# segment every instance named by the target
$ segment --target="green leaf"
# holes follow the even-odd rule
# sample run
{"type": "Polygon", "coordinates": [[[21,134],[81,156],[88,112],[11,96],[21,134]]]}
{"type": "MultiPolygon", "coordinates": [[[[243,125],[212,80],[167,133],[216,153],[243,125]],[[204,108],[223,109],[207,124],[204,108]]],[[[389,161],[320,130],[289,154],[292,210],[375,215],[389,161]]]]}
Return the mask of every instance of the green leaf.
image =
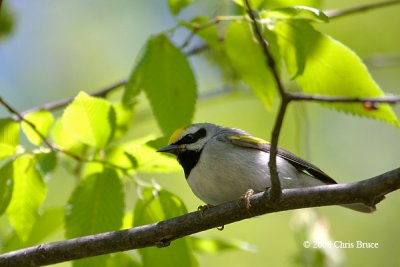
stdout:
{"type": "MultiPolygon", "coordinates": [[[[66,237],[70,238],[104,232],[117,230],[121,228],[124,214],[124,195],[121,181],[114,170],[105,168],[103,172],[92,174],[84,178],[78,185],[73,192],[68,202],[65,221],[66,237]]],[[[73,267],[100,266],[106,266],[111,255],[105,255],[79,260],[73,262],[73,267]]]]}
{"type": "Polygon", "coordinates": [[[111,257],[112,256],[108,254],[106,255],[96,256],[94,257],[86,258],[79,260],[74,260],[72,266],[75,267],[86,267],[90,266],[101,267],[106,267],[108,266],[107,263],[110,259],[111,257]]]}
{"type": "Polygon", "coordinates": [[[63,224],[64,212],[64,208],[47,208],[38,218],[35,223],[29,236],[25,242],[24,242],[14,233],[9,236],[4,242],[3,247],[3,251],[10,251],[25,247],[32,246],[40,243],[53,234],[57,232],[61,228],[63,224]]]}
{"type": "Polygon", "coordinates": [[[148,46],[149,40],[140,50],[137,57],[136,57],[133,70],[125,87],[124,93],[122,99],[123,104],[129,107],[133,105],[137,102],[136,99],[139,94],[143,88],[143,73],[145,68],[148,63],[148,60],[151,54],[151,51],[149,51],[149,44],[148,46]]]}
{"type": "Polygon", "coordinates": [[[206,43],[211,47],[214,49],[220,50],[222,47],[222,43],[220,39],[216,25],[216,24],[209,26],[197,31],[196,30],[203,25],[208,23],[212,20],[210,18],[203,16],[198,16],[194,18],[189,22],[185,21],[180,21],[180,24],[184,26],[188,29],[192,31],[196,31],[196,35],[197,35],[206,43]]]}
{"type": "MultiPolygon", "coordinates": [[[[145,188],[141,193],[141,198],[137,201],[134,212],[134,226],[137,226],[152,223],[160,221],[187,213],[187,210],[182,200],[175,195],[165,190],[158,191],[153,188],[145,188]]],[[[198,266],[187,238],[181,238],[172,242],[170,246],[161,249],[157,248],[150,248],[140,249],[139,252],[142,257],[142,262],[143,266],[198,266]]]]}
{"type": "Polygon", "coordinates": [[[117,164],[122,167],[134,169],[136,172],[149,173],[163,173],[176,172],[181,170],[180,166],[175,159],[166,155],[159,153],[153,148],[146,144],[149,138],[142,138],[144,139],[133,140],[119,145],[113,148],[107,152],[108,157],[106,158],[112,163],[117,164]]]}
{"type": "Polygon", "coordinates": [[[233,66],[241,77],[249,86],[260,100],[261,100],[265,107],[271,108],[276,92],[275,83],[271,71],[267,68],[265,56],[259,44],[255,42],[252,33],[248,24],[239,22],[232,22],[228,28],[225,43],[228,55],[231,61],[233,66]]]}
{"type": "Polygon", "coordinates": [[[276,23],[275,28],[278,37],[278,41],[280,45],[282,56],[286,64],[288,70],[293,79],[304,72],[304,70],[306,63],[308,50],[310,43],[308,43],[308,40],[312,40],[312,36],[308,36],[310,32],[308,31],[304,31],[304,36],[297,32],[297,30],[301,30],[301,28],[297,28],[295,24],[284,22],[280,23],[276,23]]]}
{"type": "Polygon", "coordinates": [[[19,129],[20,131],[19,124],[12,119],[11,118],[7,118],[5,119],[0,119],[0,143],[8,144],[12,146],[14,146],[18,145],[19,129]]]}
{"type": "Polygon", "coordinates": [[[66,227],[66,237],[70,238],[120,229],[122,224],[124,205],[124,196],[121,182],[114,170],[106,169],[104,172],[91,175],[83,179],[74,190],[68,202],[65,221],[66,227]]]}
{"type": "Polygon", "coordinates": [[[163,155],[161,155],[153,148],[147,145],[143,145],[135,149],[127,150],[126,151],[127,154],[134,157],[137,161],[137,168],[136,168],[138,172],[147,173],[165,173],[176,172],[181,170],[180,166],[174,158],[163,155]]]}
{"type": "Polygon", "coordinates": [[[165,35],[158,35],[149,39],[143,50],[140,61],[135,68],[126,87],[124,98],[124,104],[130,104],[142,88],[144,90],[149,100],[158,123],[163,132],[167,135],[177,128],[190,123],[194,112],[196,97],[196,86],[195,79],[188,61],[181,51],[175,47],[165,35]]]}
{"type": "Polygon", "coordinates": [[[91,175],[103,172],[106,167],[105,167],[103,163],[97,162],[89,162],[85,164],[81,174],[81,177],[87,177],[91,175]]]}
{"type": "MultiPolygon", "coordinates": [[[[250,2],[252,9],[264,9],[277,8],[295,6],[304,6],[313,7],[317,8],[322,6],[321,5],[322,0],[272,0],[274,1],[268,0],[250,0],[250,2]]],[[[232,1],[241,6],[245,6],[243,0],[234,0],[232,1]]]]}
{"type": "Polygon", "coordinates": [[[48,174],[54,170],[57,164],[57,156],[56,152],[52,152],[48,153],[44,153],[36,154],[36,158],[38,163],[37,167],[41,172],[43,176],[47,175],[48,174]]]}
{"type": "Polygon", "coordinates": [[[298,20],[305,20],[317,22],[329,22],[329,17],[322,12],[322,11],[318,9],[305,6],[290,6],[288,7],[280,8],[267,10],[260,12],[260,17],[264,19],[275,19],[298,20]]]}
{"type": "Polygon", "coordinates": [[[5,119],[0,119],[0,160],[9,157],[13,155],[17,152],[17,148],[19,136],[19,132],[20,128],[18,123],[13,120],[9,118],[5,119]]]}
{"type": "Polygon", "coordinates": [[[127,229],[132,227],[133,223],[133,213],[131,212],[126,212],[124,216],[123,221],[122,229],[127,229]]]}
{"type": "Polygon", "coordinates": [[[132,155],[125,151],[124,153],[126,157],[129,161],[131,166],[131,168],[136,169],[138,168],[138,162],[136,158],[132,155]]]}
{"type": "Polygon", "coordinates": [[[107,263],[107,267],[140,267],[142,266],[139,261],[138,261],[134,259],[126,253],[115,253],[117,254],[113,254],[107,263]]]}
{"type": "Polygon", "coordinates": [[[73,137],[83,143],[96,148],[104,148],[108,143],[113,135],[115,124],[115,113],[110,103],[106,100],[90,96],[84,92],[80,92],[71,104],[66,108],[62,117],[63,129],[69,133],[73,137]]]}
{"type": "MultiPolygon", "coordinates": [[[[295,77],[297,82],[305,93],[330,96],[355,97],[380,97],[385,95],[371,76],[360,58],[349,48],[334,39],[315,30],[312,26],[305,22],[298,21],[290,23],[280,23],[276,25],[276,30],[280,39],[283,57],[290,74],[295,77]]],[[[334,108],[338,110],[365,117],[377,119],[385,121],[394,125],[400,126],[396,116],[388,104],[380,104],[376,110],[365,108],[362,103],[325,103],[324,105],[334,108]]]]}
{"type": "MultiPolygon", "coordinates": [[[[36,112],[30,113],[24,116],[26,120],[27,120],[32,123],[35,127],[37,131],[41,133],[43,137],[47,137],[47,136],[52,125],[54,121],[54,118],[52,114],[48,111],[44,110],[41,110],[36,112]]],[[[41,144],[43,140],[32,128],[28,123],[22,122],[22,129],[24,133],[28,139],[32,144],[37,146],[41,144]]]]}
{"type": "Polygon", "coordinates": [[[14,16],[13,12],[11,12],[6,3],[2,6],[2,8],[0,16],[0,40],[2,39],[12,32],[14,25],[15,16],[14,16]]]}
{"type": "Polygon", "coordinates": [[[203,237],[197,236],[190,236],[189,239],[193,248],[198,252],[202,253],[213,254],[218,253],[222,251],[229,250],[239,250],[249,252],[256,252],[255,246],[246,242],[241,241],[222,238],[203,237]]]}
{"type": "Polygon", "coordinates": [[[27,241],[26,245],[29,246],[42,242],[46,238],[53,234],[63,226],[64,209],[60,207],[55,208],[49,208],[45,209],[36,222],[30,235],[27,241]]]}
{"type": "Polygon", "coordinates": [[[16,146],[8,145],[10,144],[0,143],[0,160],[1,160],[14,155],[17,153],[17,150],[16,146]]]}
{"type": "Polygon", "coordinates": [[[173,15],[177,15],[181,10],[182,9],[188,5],[193,1],[191,0],[168,0],[169,7],[171,12],[173,15]]]}
{"type": "MultiPolygon", "coordinates": [[[[250,1],[250,5],[252,9],[257,9],[262,5],[265,0],[248,0],[250,1]]],[[[244,0],[233,0],[233,2],[240,6],[244,7],[246,6],[244,2],[244,0]]]]}
{"type": "Polygon", "coordinates": [[[0,215],[2,215],[8,206],[10,202],[12,196],[13,186],[13,163],[11,160],[0,168],[0,215]]]}
{"type": "Polygon", "coordinates": [[[272,0],[274,1],[268,0],[264,0],[262,4],[259,6],[259,10],[260,9],[281,8],[293,6],[305,6],[317,8],[321,8],[322,4],[322,0],[272,0]]]}
{"type": "Polygon", "coordinates": [[[115,128],[114,139],[118,139],[120,138],[128,131],[133,119],[133,108],[122,104],[123,103],[113,103],[112,106],[115,112],[116,122],[115,128]]]}
{"type": "Polygon", "coordinates": [[[10,222],[21,240],[25,242],[29,236],[38,216],[39,209],[45,198],[47,189],[40,173],[36,170],[35,165],[36,163],[33,157],[28,155],[24,155],[15,160],[13,166],[14,171],[13,175],[14,177],[13,196],[6,212],[10,222]]]}
{"type": "Polygon", "coordinates": [[[52,138],[57,145],[58,146],[70,152],[77,153],[77,154],[81,153],[85,146],[84,144],[70,135],[69,131],[66,131],[64,125],[63,127],[62,119],[58,119],[55,123],[53,129],[52,127],[51,136],[52,138]]]}
{"type": "Polygon", "coordinates": [[[241,81],[238,76],[236,72],[233,68],[227,54],[223,40],[224,31],[220,31],[215,23],[208,24],[213,20],[209,18],[204,16],[198,16],[189,21],[179,21],[179,24],[183,26],[192,31],[196,35],[200,37],[209,47],[209,48],[206,52],[202,54],[207,61],[212,65],[216,65],[220,72],[221,77],[224,83],[226,83],[228,87],[232,87],[233,91],[241,81]],[[209,25],[206,27],[201,27],[205,24],[209,25]]]}
{"type": "Polygon", "coordinates": [[[155,188],[151,187],[149,188],[143,188],[140,194],[140,198],[136,204],[134,212],[134,226],[142,225],[164,220],[185,214],[187,210],[183,202],[179,197],[168,191],[163,189],[159,190],[155,188]]]}

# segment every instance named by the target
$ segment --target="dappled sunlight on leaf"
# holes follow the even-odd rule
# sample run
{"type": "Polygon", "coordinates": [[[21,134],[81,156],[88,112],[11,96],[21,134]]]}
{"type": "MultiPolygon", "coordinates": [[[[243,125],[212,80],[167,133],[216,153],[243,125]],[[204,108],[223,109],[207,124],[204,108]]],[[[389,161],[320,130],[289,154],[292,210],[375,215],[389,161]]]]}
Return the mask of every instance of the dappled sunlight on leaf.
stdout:
{"type": "Polygon", "coordinates": [[[68,132],[70,136],[90,146],[97,148],[102,148],[106,146],[113,134],[115,125],[115,114],[110,103],[108,101],[91,96],[81,91],[71,104],[66,108],[62,117],[63,129],[68,132]]]}
{"type": "MultiPolygon", "coordinates": [[[[344,45],[330,37],[315,30],[310,24],[300,21],[288,23],[276,23],[276,30],[281,48],[282,56],[290,73],[299,85],[302,91],[310,94],[330,96],[357,97],[380,97],[385,95],[371,76],[366,67],[361,60],[354,52],[344,45]]],[[[382,120],[396,126],[400,126],[396,116],[388,104],[381,104],[378,109],[365,109],[362,103],[324,103],[323,105],[355,115],[382,120]]]]}

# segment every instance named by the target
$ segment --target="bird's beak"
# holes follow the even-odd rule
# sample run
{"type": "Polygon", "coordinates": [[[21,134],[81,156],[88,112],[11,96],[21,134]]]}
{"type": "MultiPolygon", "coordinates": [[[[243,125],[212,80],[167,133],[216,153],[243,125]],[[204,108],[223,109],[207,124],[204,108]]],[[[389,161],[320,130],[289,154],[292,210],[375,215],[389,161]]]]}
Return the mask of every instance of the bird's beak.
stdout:
{"type": "Polygon", "coordinates": [[[174,154],[176,155],[178,151],[179,146],[175,144],[171,144],[169,145],[164,147],[157,150],[157,152],[165,152],[169,153],[174,154]]]}

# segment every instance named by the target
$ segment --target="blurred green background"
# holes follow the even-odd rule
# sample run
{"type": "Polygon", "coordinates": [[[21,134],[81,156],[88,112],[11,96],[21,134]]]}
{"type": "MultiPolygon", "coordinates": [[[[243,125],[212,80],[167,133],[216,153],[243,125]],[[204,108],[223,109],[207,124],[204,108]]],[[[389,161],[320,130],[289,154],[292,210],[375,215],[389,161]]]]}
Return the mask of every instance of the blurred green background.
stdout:
{"type": "MultiPolygon", "coordinates": [[[[12,0],[5,3],[15,16],[15,24],[12,34],[0,42],[0,95],[20,111],[59,99],[75,96],[80,90],[92,92],[128,76],[139,50],[149,36],[174,26],[177,21],[170,14],[166,1],[161,0],[141,1],[136,0],[96,1],[12,0]]],[[[279,144],[314,163],[340,182],[349,182],[369,178],[400,166],[400,130],[381,122],[354,117],[324,108],[317,104],[295,103],[290,106],[279,144]]],[[[400,94],[400,15],[400,5],[334,20],[329,25],[317,25],[318,29],[332,36],[350,47],[364,59],[377,82],[386,93],[400,94]]],[[[317,209],[318,213],[326,218],[332,239],[347,242],[379,242],[379,249],[345,249],[341,251],[345,266],[400,266],[399,245],[400,192],[393,192],[378,207],[378,211],[371,215],[361,214],[337,207],[326,207],[317,209]]],[[[256,253],[240,251],[224,252],[213,255],[198,255],[201,266],[287,266],[294,265],[294,258],[302,242],[295,237],[293,230],[294,213],[290,211],[263,216],[226,226],[224,231],[210,230],[200,235],[219,237],[223,236],[248,242],[256,246],[256,253]]],[[[199,55],[190,59],[195,71],[200,94],[194,122],[208,122],[241,128],[262,138],[269,139],[275,112],[265,110],[261,103],[252,93],[245,91],[234,92],[225,90],[226,86],[217,70],[199,55]]],[[[76,181],[61,168],[50,179],[46,206],[64,206],[76,181]]],[[[181,172],[174,175],[149,176],[184,200],[189,210],[196,210],[201,203],[191,192],[181,172]]],[[[133,131],[128,135],[138,137],[159,132],[147,103],[143,98],[136,110],[133,131]]],[[[218,15],[224,1],[210,1],[198,1],[181,15],[182,20],[197,14],[212,16],[218,15]]],[[[366,1],[343,1],[326,1],[324,8],[344,8],[366,3],[366,1]]],[[[6,223],[4,217],[0,221],[0,231],[5,231],[6,223]]],[[[51,240],[63,240],[63,233],[58,233],[51,240]]],[[[186,35],[178,33],[175,39],[178,43],[186,35]]],[[[0,116],[7,116],[5,109],[0,109],[0,116]]],[[[398,104],[394,109],[400,117],[400,108],[398,104]]],[[[70,266],[68,262],[56,266],[70,266]]]]}

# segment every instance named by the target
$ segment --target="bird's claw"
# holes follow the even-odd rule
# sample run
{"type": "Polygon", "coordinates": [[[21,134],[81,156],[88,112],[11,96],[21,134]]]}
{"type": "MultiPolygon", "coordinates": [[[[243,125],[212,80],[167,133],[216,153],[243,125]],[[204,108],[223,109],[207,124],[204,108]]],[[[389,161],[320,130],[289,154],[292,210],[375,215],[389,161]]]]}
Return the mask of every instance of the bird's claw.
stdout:
{"type": "Polygon", "coordinates": [[[238,204],[240,208],[240,202],[243,201],[244,201],[245,208],[248,210],[251,207],[250,198],[255,192],[253,189],[248,189],[242,196],[239,200],[238,204]]]}
{"type": "Polygon", "coordinates": [[[213,205],[207,204],[206,205],[202,205],[198,206],[198,209],[197,209],[199,212],[202,217],[204,212],[204,211],[212,207],[213,207],[213,205]]]}

